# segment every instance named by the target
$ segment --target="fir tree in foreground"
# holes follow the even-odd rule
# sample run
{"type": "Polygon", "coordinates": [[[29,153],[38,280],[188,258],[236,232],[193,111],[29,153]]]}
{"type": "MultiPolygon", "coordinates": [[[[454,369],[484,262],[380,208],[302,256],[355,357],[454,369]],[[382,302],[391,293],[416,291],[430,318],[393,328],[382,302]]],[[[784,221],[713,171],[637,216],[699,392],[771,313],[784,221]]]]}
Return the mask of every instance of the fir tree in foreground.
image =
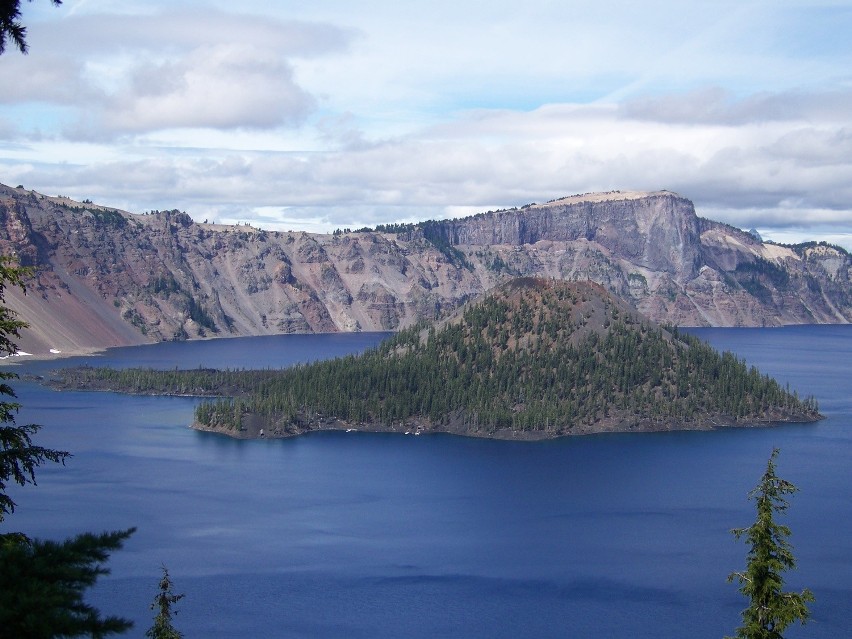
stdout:
{"type": "Polygon", "coordinates": [[[145,636],[151,639],[180,639],[184,636],[172,625],[172,616],[177,614],[177,610],[172,611],[172,606],[184,597],[184,594],[174,594],[172,590],[172,583],[167,568],[163,566],[163,575],[159,584],[159,591],[151,605],[151,610],[158,610],[154,623],[147,631],[145,636]]]}
{"type": "MultiPolygon", "coordinates": [[[[17,378],[16,374],[0,370],[0,524],[4,521],[5,516],[14,512],[16,504],[6,491],[10,480],[22,486],[29,484],[35,485],[35,468],[48,461],[63,464],[70,453],[41,447],[33,444],[32,437],[41,427],[33,424],[19,426],[15,422],[15,416],[21,405],[16,402],[14,390],[6,381],[17,378]]],[[[9,258],[0,255],[0,356],[14,355],[18,350],[15,340],[19,337],[19,331],[27,325],[18,318],[15,312],[3,304],[5,289],[9,286],[24,288],[24,281],[27,271],[14,265],[9,258]]]]}
{"type": "Polygon", "coordinates": [[[737,540],[744,536],[749,547],[745,572],[733,572],[728,578],[729,583],[737,579],[740,585],[739,591],[750,600],[750,605],[742,613],[743,625],[737,629],[736,639],[783,639],[782,631],[792,623],[799,620],[803,625],[810,615],[806,603],[814,601],[814,596],[808,588],[799,593],[782,591],[784,581],[781,572],[795,568],[795,559],[792,553],[792,547],[787,540],[791,533],[789,527],[774,522],[774,515],[786,511],[789,505],[785,497],[799,490],[791,483],[775,475],[775,461],[779,452],[776,447],[770,456],[766,470],[759,483],[748,495],[757,502],[757,518],[750,527],[732,530],[737,540]]]}
{"type": "Polygon", "coordinates": [[[48,639],[56,637],[100,637],[123,632],[132,627],[132,622],[116,616],[103,617],[98,610],[84,601],[84,592],[95,584],[98,577],[110,573],[104,565],[112,551],[119,549],[135,529],[99,534],[84,533],[63,541],[29,539],[21,535],[0,535],[0,636],[34,639],[48,639]]]}
{"type": "MultiPolygon", "coordinates": [[[[20,52],[26,54],[28,51],[28,46],[26,40],[26,34],[27,28],[20,23],[21,15],[21,0],[4,0],[0,5],[0,54],[5,53],[7,42],[11,42],[20,52]]],[[[52,0],[53,4],[57,6],[61,5],[61,0],[52,0]]]]}

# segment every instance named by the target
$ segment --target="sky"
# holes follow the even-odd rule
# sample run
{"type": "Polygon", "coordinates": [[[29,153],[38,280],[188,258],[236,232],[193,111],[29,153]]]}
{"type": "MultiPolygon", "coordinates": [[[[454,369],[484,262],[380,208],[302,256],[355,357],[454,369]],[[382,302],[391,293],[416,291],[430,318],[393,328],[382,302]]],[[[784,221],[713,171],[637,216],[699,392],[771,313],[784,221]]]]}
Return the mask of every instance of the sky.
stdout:
{"type": "Polygon", "coordinates": [[[47,0],[34,0],[21,6],[30,52],[24,56],[9,46],[0,61],[0,182],[138,212],[180,208],[198,221],[245,223],[272,230],[328,231],[383,223],[452,217],[594,191],[670,189],[694,201],[698,215],[757,231],[774,242],[825,241],[852,247],[852,0],[695,1],[634,0],[417,0],[218,1],[168,0],[64,0],[59,8],[47,0]]]}

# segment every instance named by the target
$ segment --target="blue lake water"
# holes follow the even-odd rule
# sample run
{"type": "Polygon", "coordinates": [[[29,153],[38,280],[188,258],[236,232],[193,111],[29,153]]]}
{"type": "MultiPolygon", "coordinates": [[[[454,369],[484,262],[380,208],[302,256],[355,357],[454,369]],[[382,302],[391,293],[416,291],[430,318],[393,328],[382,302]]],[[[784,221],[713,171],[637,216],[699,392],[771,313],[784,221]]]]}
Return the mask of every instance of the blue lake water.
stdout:
{"type": "MultiPolygon", "coordinates": [[[[852,637],[852,325],[773,329],[701,329],[693,331],[720,349],[731,350],[806,395],[815,394],[827,419],[816,424],[708,432],[594,436],[533,443],[485,441],[446,436],[326,433],[279,441],[239,441],[187,429],[197,399],[54,392],[31,382],[15,383],[23,407],[18,422],[44,424],[38,443],[74,452],[66,467],[44,467],[38,475],[39,485],[12,492],[20,507],[3,525],[38,537],[61,538],[83,531],[138,527],[137,533],[110,560],[112,575],[101,580],[90,599],[104,611],[136,620],[129,637],[142,637],[148,627],[161,564],[167,565],[182,599],[175,625],[188,637],[604,637],[717,639],[734,631],[746,602],[725,578],[745,565],[746,544],[734,541],[729,528],[751,524],[754,510],[745,495],[757,482],[773,447],[782,448],[777,472],[800,488],[784,521],[791,529],[799,569],[786,575],[789,589],[811,588],[817,596],[809,625],[789,629],[787,637],[852,637]]],[[[86,361],[117,366],[271,368],[361,350],[378,342],[380,333],[217,340],[119,349],[86,361]]],[[[39,372],[78,360],[20,365],[17,372],[39,372]]]]}

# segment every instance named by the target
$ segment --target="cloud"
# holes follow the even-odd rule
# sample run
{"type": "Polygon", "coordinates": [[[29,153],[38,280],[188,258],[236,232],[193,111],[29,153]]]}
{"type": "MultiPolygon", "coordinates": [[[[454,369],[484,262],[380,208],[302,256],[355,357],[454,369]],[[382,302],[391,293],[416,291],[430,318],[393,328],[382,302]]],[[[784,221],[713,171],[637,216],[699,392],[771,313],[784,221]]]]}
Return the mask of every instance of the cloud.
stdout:
{"type": "Polygon", "coordinates": [[[622,116],[627,119],[684,124],[714,124],[731,125],[778,121],[810,121],[852,122],[852,87],[840,88],[815,92],[796,91],[766,92],[737,98],[729,91],[719,87],[706,87],[681,94],[645,96],[629,99],[620,105],[619,110],[622,116]]]}
{"type": "Polygon", "coordinates": [[[59,130],[72,140],[104,141],[117,136],[136,135],[173,128],[268,129],[298,125],[317,107],[316,99],[300,86],[294,75],[293,59],[329,55],[346,49],[354,33],[327,25],[228,14],[215,11],[191,12],[171,11],[148,16],[118,15],[83,15],[45,24],[31,36],[31,56],[14,58],[0,69],[0,81],[17,89],[0,97],[0,102],[39,102],[74,107],[59,123],[59,130]]]}
{"type": "Polygon", "coordinates": [[[93,118],[87,116],[88,126],[77,127],[75,133],[89,138],[92,131],[106,131],[117,134],[146,132],[175,128],[208,128],[223,129],[250,128],[265,129],[301,123],[315,107],[315,100],[294,82],[291,65],[272,51],[248,45],[217,45],[195,49],[178,60],[140,65],[130,72],[130,87],[112,95],[101,106],[101,111],[93,118]]]}
{"type": "Polygon", "coordinates": [[[280,18],[268,15],[251,15],[244,13],[225,12],[210,8],[190,10],[164,8],[153,3],[154,11],[147,14],[115,13],[78,15],[33,26],[29,34],[32,56],[40,50],[51,49],[73,51],[74,55],[113,55],[123,50],[145,50],[167,54],[174,51],[191,50],[214,42],[231,43],[252,43],[259,47],[274,49],[284,56],[314,57],[346,49],[354,36],[354,32],[327,24],[280,18]]]}
{"type": "MultiPolygon", "coordinates": [[[[807,125],[797,122],[747,122],[734,125],[669,123],[629,118],[615,105],[551,105],[529,112],[479,110],[409,135],[367,143],[334,145],[327,150],[307,153],[279,152],[241,152],[203,148],[135,163],[110,163],[96,169],[77,172],[72,182],[92,172],[95,179],[132,170],[140,183],[156,193],[164,172],[171,174],[169,194],[190,201],[211,202],[223,197],[246,206],[357,206],[431,208],[490,206],[499,201],[508,206],[591,190],[668,188],[695,200],[700,207],[735,210],[801,209],[838,212],[841,220],[852,198],[852,128],[830,122],[807,125]]],[[[325,130],[350,132],[347,118],[323,126],[325,130]]],[[[136,179],[121,187],[132,192],[136,179]]]]}

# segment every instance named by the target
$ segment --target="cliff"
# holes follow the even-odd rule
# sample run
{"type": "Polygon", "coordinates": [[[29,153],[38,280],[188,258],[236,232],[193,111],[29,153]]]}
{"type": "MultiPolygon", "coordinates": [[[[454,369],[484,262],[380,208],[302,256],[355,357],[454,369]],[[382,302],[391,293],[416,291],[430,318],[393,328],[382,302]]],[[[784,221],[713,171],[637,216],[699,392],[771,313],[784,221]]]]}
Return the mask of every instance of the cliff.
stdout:
{"type": "Polygon", "coordinates": [[[51,349],[67,352],[173,339],[308,332],[399,330],[420,320],[445,317],[468,300],[516,275],[597,282],[654,320],[680,325],[767,326],[801,323],[847,323],[852,321],[852,286],[849,253],[835,246],[810,244],[788,247],[765,243],[738,229],[700,218],[690,201],[671,192],[587,194],[459,219],[330,234],[264,231],[250,227],[203,224],[176,210],[137,214],[0,185],[0,251],[36,269],[26,295],[8,290],[7,303],[32,325],[19,340],[22,350],[41,356],[51,349]]]}

